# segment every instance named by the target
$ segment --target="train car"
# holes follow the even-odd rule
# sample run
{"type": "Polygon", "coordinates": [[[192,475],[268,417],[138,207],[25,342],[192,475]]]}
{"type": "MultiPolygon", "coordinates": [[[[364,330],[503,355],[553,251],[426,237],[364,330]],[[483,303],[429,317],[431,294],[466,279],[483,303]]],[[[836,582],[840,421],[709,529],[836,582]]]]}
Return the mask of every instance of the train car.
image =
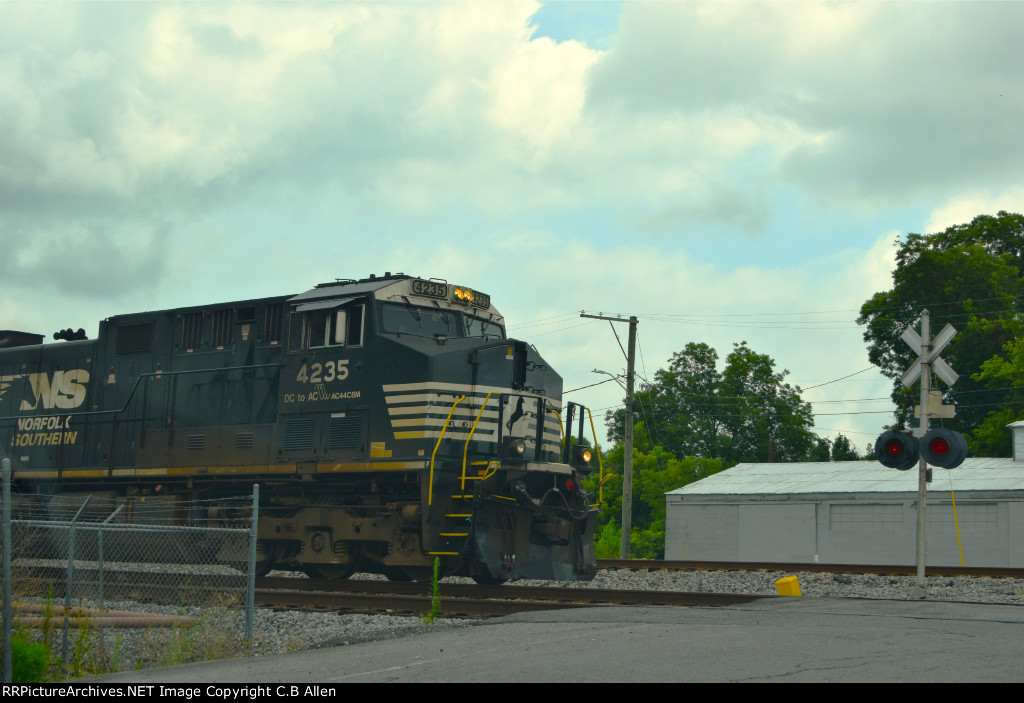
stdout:
{"type": "Polygon", "coordinates": [[[173,512],[176,524],[216,525],[240,518],[216,499],[247,494],[259,483],[258,568],[301,570],[315,577],[344,578],[357,571],[382,573],[395,580],[428,578],[437,557],[443,574],[467,575],[484,584],[519,578],[590,580],[597,571],[593,539],[597,512],[580,479],[592,470],[590,451],[582,440],[583,406],[562,407],[562,380],[530,344],[506,337],[504,320],[485,293],[441,280],[389,274],[358,280],[337,280],[296,295],[116,316],[101,321],[97,340],[66,330],[54,336],[68,341],[44,344],[42,335],[0,330],[0,444],[11,459],[20,500],[43,512],[87,494],[98,498],[89,505],[124,505],[118,520],[157,521],[154,505],[173,512]],[[209,509],[184,508],[208,500],[209,509]]]}

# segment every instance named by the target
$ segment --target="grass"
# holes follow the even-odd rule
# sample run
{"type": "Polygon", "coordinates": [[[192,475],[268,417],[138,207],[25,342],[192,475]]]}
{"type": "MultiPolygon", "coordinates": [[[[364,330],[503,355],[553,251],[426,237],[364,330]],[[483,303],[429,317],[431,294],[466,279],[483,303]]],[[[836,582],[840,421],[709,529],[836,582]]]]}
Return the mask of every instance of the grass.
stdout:
{"type": "MultiPolygon", "coordinates": [[[[130,668],[137,669],[248,655],[251,651],[251,643],[239,636],[238,620],[245,615],[234,605],[234,599],[226,595],[220,603],[205,605],[197,623],[166,628],[135,628],[129,652],[121,633],[117,634],[111,646],[103,637],[107,633],[95,624],[94,615],[76,614],[77,627],[69,627],[67,653],[64,658],[64,609],[54,602],[52,587],[42,603],[41,623],[34,627],[18,624],[12,634],[12,673],[14,683],[40,683],[64,681],[82,676],[115,672],[130,668]]],[[[19,610],[15,601],[14,610],[19,610]]]]}

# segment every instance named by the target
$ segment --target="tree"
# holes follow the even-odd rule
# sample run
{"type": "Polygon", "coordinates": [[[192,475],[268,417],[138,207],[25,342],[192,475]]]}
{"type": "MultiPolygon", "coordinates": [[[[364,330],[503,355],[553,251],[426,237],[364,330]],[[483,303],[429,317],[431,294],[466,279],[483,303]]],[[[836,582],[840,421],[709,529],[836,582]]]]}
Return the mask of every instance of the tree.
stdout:
{"type": "Polygon", "coordinates": [[[970,450],[975,456],[1012,456],[1012,441],[1006,425],[1024,418],[1024,338],[1009,341],[1004,347],[1002,355],[996,355],[982,364],[981,371],[974,375],[973,379],[992,387],[1000,389],[1003,394],[1003,407],[994,411],[973,431],[967,437],[970,450]]]}
{"type": "Polygon", "coordinates": [[[832,449],[830,439],[821,437],[815,437],[804,460],[811,462],[827,462],[831,460],[831,455],[832,449]]]}
{"type": "MultiPolygon", "coordinates": [[[[723,470],[723,463],[717,460],[688,457],[678,459],[660,446],[647,445],[648,435],[643,423],[639,421],[633,431],[637,440],[633,455],[633,488],[631,546],[631,556],[635,558],[663,558],[666,511],[665,493],[723,470]]],[[[617,443],[602,459],[607,479],[604,485],[596,540],[599,557],[618,557],[620,546],[624,449],[622,443],[617,443]]],[[[595,471],[583,481],[586,489],[593,494],[597,494],[599,478],[595,471]]]]}
{"type": "Polygon", "coordinates": [[[892,399],[896,405],[897,424],[910,427],[919,392],[903,388],[899,379],[917,356],[900,338],[905,328],[915,325],[923,309],[930,309],[932,334],[936,334],[949,322],[960,331],[941,355],[961,376],[956,385],[944,390],[944,402],[957,405],[957,417],[945,425],[968,435],[1006,400],[1006,388],[993,387],[976,377],[985,362],[995,356],[1022,331],[1015,313],[1024,302],[1024,279],[1020,276],[1024,262],[1024,216],[999,212],[996,217],[980,216],[967,225],[957,225],[932,235],[909,234],[905,241],[898,242],[892,290],[877,293],[862,306],[857,322],[864,325],[870,361],[893,381],[892,399]]]}
{"type": "Polygon", "coordinates": [[[810,405],[801,400],[798,389],[783,381],[789,370],[776,373],[773,359],[750,349],[745,341],[734,345],[734,351],[729,355],[722,378],[720,398],[723,407],[731,410],[723,413],[725,430],[729,437],[729,442],[720,456],[728,463],[774,461],[779,462],[798,461],[806,454],[814,440],[810,429],[813,423],[810,405]]]}
{"type": "Polygon", "coordinates": [[[831,461],[855,461],[861,458],[848,438],[839,433],[832,444],[832,448],[831,461]]]}
{"type": "MultiPolygon", "coordinates": [[[[636,416],[643,419],[648,443],[639,447],[659,445],[677,457],[716,457],[729,465],[744,461],[768,461],[774,451],[774,461],[793,461],[804,457],[813,442],[810,406],[799,398],[799,390],[783,381],[789,371],[776,372],[772,358],[755,352],[743,342],[734,345],[723,372],[717,370],[718,354],[712,347],[702,343],[690,343],[681,351],[673,354],[668,367],[655,373],[655,382],[646,390],[635,395],[636,416]]],[[[623,441],[625,413],[620,409],[606,414],[610,437],[616,441],[623,441]]]]}

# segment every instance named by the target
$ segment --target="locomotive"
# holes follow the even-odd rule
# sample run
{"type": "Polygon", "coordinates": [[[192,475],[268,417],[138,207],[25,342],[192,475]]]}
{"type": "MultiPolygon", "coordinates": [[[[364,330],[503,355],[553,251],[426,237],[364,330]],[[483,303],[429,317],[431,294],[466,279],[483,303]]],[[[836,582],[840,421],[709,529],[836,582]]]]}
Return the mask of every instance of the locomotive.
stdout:
{"type": "Polygon", "coordinates": [[[583,438],[585,408],[572,403],[562,409],[562,379],[530,344],[506,337],[504,320],[485,293],[439,279],[388,273],[359,280],[338,279],[300,294],[110,317],[101,322],[96,340],[67,329],[53,336],[66,341],[44,344],[42,335],[0,330],[0,451],[11,458],[18,497],[44,512],[90,494],[93,505],[124,506],[117,519],[157,523],[170,511],[174,525],[219,525],[238,517],[220,498],[243,495],[259,483],[258,570],[301,570],[314,577],[345,578],[357,571],[381,573],[394,580],[428,579],[437,558],[441,575],[464,575],[486,584],[519,578],[586,580],[596,573],[594,538],[597,510],[581,481],[591,470],[592,455],[583,438]]]}

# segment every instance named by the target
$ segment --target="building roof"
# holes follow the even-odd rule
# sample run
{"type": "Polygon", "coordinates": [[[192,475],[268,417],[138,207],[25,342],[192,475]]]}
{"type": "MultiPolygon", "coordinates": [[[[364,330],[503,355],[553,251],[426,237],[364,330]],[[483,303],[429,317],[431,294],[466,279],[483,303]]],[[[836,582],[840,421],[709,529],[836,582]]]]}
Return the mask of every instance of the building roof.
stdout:
{"type": "MultiPolygon", "coordinates": [[[[745,463],[672,491],[666,495],[696,496],[723,495],[759,495],[845,493],[916,493],[918,489],[918,468],[904,471],[888,468],[875,461],[848,461],[842,462],[745,463]]],[[[967,458],[959,467],[949,470],[933,467],[933,478],[928,491],[1024,491],[1024,462],[1000,458],[967,458]]]]}

